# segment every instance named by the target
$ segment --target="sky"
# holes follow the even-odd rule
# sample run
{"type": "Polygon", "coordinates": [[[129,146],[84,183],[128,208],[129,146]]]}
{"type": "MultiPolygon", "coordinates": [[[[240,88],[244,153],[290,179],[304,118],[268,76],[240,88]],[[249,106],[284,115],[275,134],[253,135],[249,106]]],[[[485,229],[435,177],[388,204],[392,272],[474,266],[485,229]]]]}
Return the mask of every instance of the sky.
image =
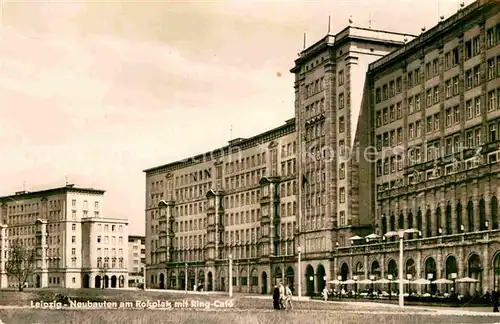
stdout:
{"type": "Polygon", "coordinates": [[[303,46],[303,35],[306,31],[309,45],[326,35],[331,14],[331,31],[335,33],[346,27],[350,16],[355,26],[371,28],[419,34],[422,27],[430,28],[438,22],[440,14],[447,17],[456,12],[459,4],[457,0],[425,0],[209,1],[113,1],[16,1],[0,0],[0,196],[24,189],[31,191],[72,183],[80,187],[92,187],[106,190],[105,217],[129,218],[131,234],[144,235],[145,175],[142,170],[224,146],[231,137],[248,137],[278,126],[294,116],[293,74],[288,73],[303,46]]]}

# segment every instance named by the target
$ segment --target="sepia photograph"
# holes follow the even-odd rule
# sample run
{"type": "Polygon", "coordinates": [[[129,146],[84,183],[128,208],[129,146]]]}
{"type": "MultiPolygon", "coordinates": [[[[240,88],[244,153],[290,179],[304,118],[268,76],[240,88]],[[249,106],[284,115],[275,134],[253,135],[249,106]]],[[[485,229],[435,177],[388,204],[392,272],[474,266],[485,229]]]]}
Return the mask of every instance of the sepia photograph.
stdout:
{"type": "Polygon", "coordinates": [[[236,324],[343,323],[449,323],[500,324],[500,0],[0,0],[0,301],[0,324],[232,323],[236,324]]]}

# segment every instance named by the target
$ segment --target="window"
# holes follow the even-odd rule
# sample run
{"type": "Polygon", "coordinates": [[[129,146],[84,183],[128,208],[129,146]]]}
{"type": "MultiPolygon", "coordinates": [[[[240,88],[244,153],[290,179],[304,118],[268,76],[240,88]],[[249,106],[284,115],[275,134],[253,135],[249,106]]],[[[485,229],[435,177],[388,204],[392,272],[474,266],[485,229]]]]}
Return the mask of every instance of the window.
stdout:
{"type": "Polygon", "coordinates": [[[97,243],[100,243],[101,241],[101,236],[97,236],[97,243]]]}
{"type": "Polygon", "coordinates": [[[388,109],[387,107],[383,109],[383,123],[386,124],[389,122],[389,118],[388,109]]]}
{"type": "Polygon", "coordinates": [[[452,87],[451,80],[447,80],[446,82],[445,80],[445,94],[446,98],[450,98],[452,95],[452,87]]]}
{"type": "Polygon", "coordinates": [[[426,92],[427,96],[427,103],[426,101],[427,107],[433,106],[432,105],[432,89],[428,89],[426,92]]]}
{"type": "Polygon", "coordinates": [[[417,68],[414,72],[414,85],[416,85],[420,84],[420,68],[417,68]]]}
{"type": "Polygon", "coordinates": [[[76,248],[72,248],[71,252],[72,250],[71,254],[72,252],[72,255],[76,255],[76,248]]]}
{"type": "Polygon", "coordinates": [[[382,150],[382,137],[381,135],[377,135],[376,138],[376,147],[378,151],[382,150]]]}
{"type": "Polygon", "coordinates": [[[393,122],[396,118],[395,106],[393,105],[392,104],[389,108],[390,121],[393,122]]]}
{"type": "Polygon", "coordinates": [[[411,123],[408,128],[409,130],[409,135],[408,135],[410,139],[413,139],[415,136],[414,125],[415,124],[411,123]]]}
{"type": "Polygon", "coordinates": [[[478,86],[481,82],[480,66],[478,65],[473,68],[474,72],[474,86],[478,86]]]}
{"type": "Polygon", "coordinates": [[[401,93],[402,89],[402,81],[401,77],[397,77],[399,78],[396,78],[396,94],[401,93]]]}
{"type": "Polygon", "coordinates": [[[488,111],[492,111],[496,109],[496,95],[494,90],[489,92],[488,93],[488,111]]]}
{"type": "Polygon", "coordinates": [[[339,109],[343,109],[344,107],[344,93],[340,93],[339,96],[339,109]]]}
{"type": "Polygon", "coordinates": [[[343,116],[342,116],[340,117],[339,118],[339,133],[343,133],[345,129],[345,120],[343,116]]]}
{"type": "Polygon", "coordinates": [[[452,125],[453,123],[453,117],[452,108],[448,108],[447,110],[446,108],[446,127],[448,127],[452,125]]]}
{"type": "Polygon", "coordinates": [[[377,111],[376,114],[376,127],[378,127],[382,126],[382,115],[381,111],[377,111]]]}
{"type": "Polygon", "coordinates": [[[456,105],[458,106],[453,107],[454,118],[453,118],[454,120],[455,125],[456,123],[460,123],[460,106],[456,105]]]}
{"type": "Polygon", "coordinates": [[[341,203],[345,203],[345,187],[340,187],[339,194],[339,202],[341,203]]]}
{"type": "Polygon", "coordinates": [[[414,111],[414,97],[409,97],[408,100],[408,114],[412,114],[414,111]]]}
{"type": "Polygon", "coordinates": [[[428,133],[432,132],[432,127],[433,125],[432,120],[432,116],[430,116],[426,118],[426,132],[428,133]]]}
{"type": "Polygon", "coordinates": [[[377,175],[378,177],[382,175],[382,162],[381,160],[377,160],[377,164],[376,162],[377,168],[377,175]]]}
{"type": "Polygon", "coordinates": [[[388,87],[386,83],[384,86],[383,84],[382,90],[382,94],[383,100],[387,100],[388,98],[388,87]]]}
{"type": "Polygon", "coordinates": [[[453,94],[454,96],[459,94],[459,78],[460,77],[456,76],[452,78],[453,88],[453,94]]]}
{"type": "Polygon", "coordinates": [[[76,205],[76,201],[74,198],[72,201],[72,206],[75,207],[76,205]]]}
{"type": "Polygon", "coordinates": [[[466,89],[471,89],[473,85],[472,72],[472,70],[467,70],[465,73],[465,83],[466,89]]]}
{"type": "Polygon", "coordinates": [[[72,224],[72,231],[76,231],[76,224],[72,224]]]}
{"type": "Polygon", "coordinates": [[[344,71],[342,70],[341,69],[338,73],[338,84],[339,86],[344,84],[344,71]]]}
{"type": "Polygon", "coordinates": [[[397,131],[397,142],[398,144],[402,144],[403,140],[403,138],[402,134],[403,134],[402,128],[398,128],[397,131]]]}
{"type": "Polygon", "coordinates": [[[396,105],[396,111],[397,119],[401,119],[402,117],[402,106],[401,102],[397,102],[396,105]]]}
{"type": "Polygon", "coordinates": [[[339,152],[340,156],[343,156],[344,154],[345,148],[345,144],[344,140],[340,140],[339,143],[339,152]]]}
{"type": "Polygon", "coordinates": [[[487,30],[487,37],[486,35],[487,40],[486,43],[488,48],[492,47],[494,46],[496,42],[495,37],[495,32],[494,28],[491,28],[487,30]]]}
{"type": "Polygon", "coordinates": [[[455,66],[459,64],[459,52],[458,48],[454,48],[452,51],[452,65],[455,66]]]}
{"type": "Polygon", "coordinates": [[[473,107],[472,100],[468,100],[467,102],[466,100],[466,110],[467,118],[468,120],[473,118],[473,107]]]}
{"type": "Polygon", "coordinates": [[[375,92],[375,97],[376,103],[380,103],[381,101],[381,89],[379,88],[377,88],[375,92]]]}
{"type": "Polygon", "coordinates": [[[83,202],[83,209],[87,209],[88,207],[88,202],[89,201],[85,200],[83,202]]]}
{"type": "Polygon", "coordinates": [[[339,214],[340,222],[340,226],[345,226],[347,224],[345,215],[345,211],[340,211],[339,214]]]}
{"type": "Polygon", "coordinates": [[[340,163],[339,170],[339,177],[340,179],[344,179],[345,177],[345,163],[340,163]]]}
{"type": "Polygon", "coordinates": [[[433,99],[434,104],[438,103],[440,101],[439,92],[440,94],[439,90],[439,86],[435,86],[433,90],[434,94],[434,101],[433,99]]]}
{"type": "Polygon", "coordinates": [[[472,42],[470,39],[468,42],[467,40],[464,44],[465,59],[467,60],[471,58],[473,54],[472,53],[472,42]]]}
{"type": "Polygon", "coordinates": [[[407,83],[408,89],[412,87],[413,87],[413,72],[409,72],[407,75],[407,83]]]}
{"type": "Polygon", "coordinates": [[[474,108],[475,116],[479,116],[481,113],[481,99],[480,97],[476,97],[474,100],[474,108]]]}
{"type": "Polygon", "coordinates": [[[437,112],[434,116],[434,130],[439,130],[440,128],[440,114],[438,113],[437,112]]]}
{"type": "Polygon", "coordinates": [[[94,206],[95,209],[98,209],[99,207],[99,202],[97,201],[95,201],[94,206]]]}
{"type": "Polygon", "coordinates": [[[480,52],[480,38],[481,37],[477,36],[472,39],[473,47],[473,55],[478,55],[480,52]]]}
{"type": "Polygon", "coordinates": [[[72,236],[72,243],[76,243],[76,236],[72,236]]]}
{"type": "Polygon", "coordinates": [[[420,94],[417,94],[414,96],[415,100],[414,98],[415,104],[415,111],[420,111],[421,107],[420,102],[420,94]]]}
{"type": "Polygon", "coordinates": [[[445,59],[444,57],[445,65],[445,69],[447,70],[451,68],[452,64],[451,56],[451,52],[447,52],[446,54],[445,52],[445,59]]]}
{"type": "Polygon", "coordinates": [[[429,61],[427,64],[426,62],[425,68],[426,78],[428,79],[432,77],[431,63],[429,61]]]}
{"type": "Polygon", "coordinates": [[[497,141],[497,127],[495,123],[493,123],[489,125],[489,130],[488,128],[489,134],[489,140],[490,142],[494,142],[497,141]]]}
{"type": "Polygon", "coordinates": [[[488,80],[493,79],[495,76],[496,65],[495,64],[495,59],[493,58],[491,59],[489,59],[487,63],[487,76],[488,80]]]}
{"type": "Polygon", "coordinates": [[[433,75],[435,76],[439,75],[439,59],[434,59],[432,62],[433,75]]]}
{"type": "Polygon", "coordinates": [[[416,121],[415,124],[416,136],[419,137],[422,135],[421,130],[421,124],[420,120],[416,121]]]}
{"type": "Polygon", "coordinates": [[[384,166],[383,164],[384,171],[383,169],[384,175],[390,174],[389,173],[389,158],[385,158],[384,161],[384,166]]]}

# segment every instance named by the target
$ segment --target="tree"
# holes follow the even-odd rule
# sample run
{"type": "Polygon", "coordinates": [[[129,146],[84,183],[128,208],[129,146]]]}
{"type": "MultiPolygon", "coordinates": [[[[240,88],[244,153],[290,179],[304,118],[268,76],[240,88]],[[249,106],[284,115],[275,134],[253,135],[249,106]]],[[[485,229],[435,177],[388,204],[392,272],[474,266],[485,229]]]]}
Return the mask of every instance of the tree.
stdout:
{"type": "Polygon", "coordinates": [[[28,277],[33,275],[34,273],[36,262],[36,255],[34,249],[30,249],[22,245],[19,240],[13,241],[8,250],[8,258],[5,266],[7,274],[16,278],[18,282],[18,290],[22,292],[24,288],[27,281],[28,277]]]}

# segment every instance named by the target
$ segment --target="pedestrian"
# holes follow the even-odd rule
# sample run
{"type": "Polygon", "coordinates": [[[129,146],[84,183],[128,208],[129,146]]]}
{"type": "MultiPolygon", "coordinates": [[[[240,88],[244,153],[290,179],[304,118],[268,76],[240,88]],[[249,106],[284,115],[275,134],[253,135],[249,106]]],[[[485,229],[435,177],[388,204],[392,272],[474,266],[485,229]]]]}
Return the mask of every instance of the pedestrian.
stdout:
{"type": "Polygon", "coordinates": [[[324,301],[327,301],[328,299],[328,289],[325,287],[322,292],[323,297],[324,301]]]}
{"type": "Polygon", "coordinates": [[[279,303],[280,309],[286,309],[285,300],[285,288],[282,282],[280,282],[279,287],[279,303]]]}
{"type": "Polygon", "coordinates": [[[500,294],[496,288],[492,293],[493,305],[493,312],[499,312],[499,304],[500,294]]]}
{"type": "Polygon", "coordinates": [[[273,307],[275,310],[279,310],[279,300],[280,294],[279,289],[277,285],[274,286],[273,295],[273,307]]]}
{"type": "Polygon", "coordinates": [[[289,309],[293,310],[292,301],[292,292],[288,284],[287,284],[285,288],[285,308],[288,307],[289,307],[289,309]]]}

